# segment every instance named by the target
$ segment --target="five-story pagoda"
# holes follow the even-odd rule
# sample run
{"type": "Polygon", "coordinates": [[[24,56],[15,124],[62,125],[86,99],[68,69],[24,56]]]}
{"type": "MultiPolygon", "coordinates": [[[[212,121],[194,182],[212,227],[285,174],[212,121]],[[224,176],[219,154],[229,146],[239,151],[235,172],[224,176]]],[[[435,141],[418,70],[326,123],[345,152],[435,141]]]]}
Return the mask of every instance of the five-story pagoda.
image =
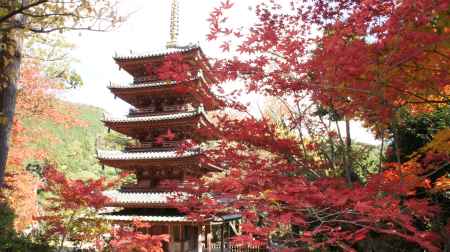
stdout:
{"type": "Polygon", "coordinates": [[[180,145],[187,140],[198,143],[209,139],[197,134],[198,129],[213,126],[207,118],[207,112],[218,108],[220,103],[209,90],[208,85],[214,81],[207,60],[199,46],[193,45],[182,47],[177,46],[176,40],[178,27],[177,2],[172,2],[171,39],[164,50],[158,52],[124,57],[119,56],[113,57],[116,63],[133,77],[133,83],[128,85],[110,85],[109,89],[117,97],[133,106],[126,117],[121,118],[105,117],[103,121],[106,127],[134,139],[134,144],[127,146],[123,151],[110,151],[98,150],[97,155],[100,162],[105,165],[132,172],[136,175],[137,184],[123,186],[118,190],[104,193],[112,199],[108,206],[119,208],[115,211],[102,215],[104,219],[119,223],[125,223],[138,219],[152,224],[152,228],[148,232],[152,234],[170,234],[171,240],[164,250],[171,251],[201,251],[202,246],[211,250],[211,243],[214,239],[219,242],[218,249],[224,250],[224,235],[237,232],[235,223],[239,216],[227,216],[207,222],[199,222],[188,218],[171,205],[169,201],[178,193],[159,188],[161,181],[169,179],[182,183],[187,176],[199,177],[211,171],[221,171],[218,167],[212,164],[201,164],[202,149],[195,146],[181,152],[177,151],[180,145]],[[158,71],[168,58],[174,55],[181,57],[183,61],[197,71],[185,74],[186,78],[182,80],[162,79],[158,71]],[[217,232],[220,237],[213,238],[213,224],[219,227],[217,232]]]}

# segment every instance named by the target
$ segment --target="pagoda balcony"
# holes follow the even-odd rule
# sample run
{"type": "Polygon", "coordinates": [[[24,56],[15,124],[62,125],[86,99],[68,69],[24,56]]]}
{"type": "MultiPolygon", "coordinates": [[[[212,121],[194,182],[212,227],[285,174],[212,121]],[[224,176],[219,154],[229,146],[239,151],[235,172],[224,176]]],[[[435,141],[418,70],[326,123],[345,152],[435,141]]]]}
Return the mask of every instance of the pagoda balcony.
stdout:
{"type": "Polygon", "coordinates": [[[171,189],[165,188],[161,188],[157,186],[156,187],[151,185],[150,182],[131,183],[125,184],[120,187],[119,191],[123,193],[146,192],[151,193],[164,193],[173,191],[174,187],[178,189],[183,188],[187,186],[187,184],[180,181],[177,182],[173,184],[172,183],[173,188],[171,189]]]}
{"type": "Polygon", "coordinates": [[[134,84],[138,84],[148,82],[154,82],[159,80],[155,77],[157,76],[142,76],[140,77],[135,77],[134,80],[134,84]]]}
{"type": "Polygon", "coordinates": [[[185,112],[190,110],[190,107],[192,108],[192,106],[189,106],[186,104],[178,104],[176,105],[163,105],[162,108],[163,112],[185,112]]]}
{"type": "Polygon", "coordinates": [[[188,104],[177,104],[175,105],[163,105],[159,110],[153,105],[148,106],[144,108],[133,108],[129,110],[129,116],[132,117],[148,116],[155,115],[166,115],[179,112],[188,112],[195,111],[194,107],[192,105],[188,104]]]}
{"type": "Polygon", "coordinates": [[[180,145],[180,141],[165,141],[161,143],[158,143],[154,141],[149,141],[147,142],[139,142],[136,144],[132,144],[128,145],[125,149],[127,151],[134,152],[149,151],[147,150],[160,151],[177,149],[180,145]]]}
{"type": "Polygon", "coordinates": [[[154,114],[156,110],[156,107],[154,106],[148,106],[148,107],[137,109],[132,108],[132,109],[129,110],[129,116],[132,117],[146,116],[147,115],[154,114]]]}
{"type": "Polygon", "coordinates": [[[122,190],[117,191],[113,190],[114,191],[105,191],[103,194],[111,199],[110,205],[125,205],[156,204],[162,204],[162,205],[171,203],[172,200],[177,200],[179,201],[187,198],[187,194],[183,193],[168,191],[148,191],[150,190],[142,191],[136,191],[135,189],[132,191],[126,191],[122,190]]]}
{"type": "Polygon", "coordinates": [[[116,117],[111,117],[105,113],[103,121],[112,123],[129,122],[146,122],[153,121],[172,120],[193,117],[199,115],[204,115],[204,109],[202,105],[196,108],[192,108],[188,106],[188,110],[180,112],[158,111],[145,116],[138,116],[116,117]]]}

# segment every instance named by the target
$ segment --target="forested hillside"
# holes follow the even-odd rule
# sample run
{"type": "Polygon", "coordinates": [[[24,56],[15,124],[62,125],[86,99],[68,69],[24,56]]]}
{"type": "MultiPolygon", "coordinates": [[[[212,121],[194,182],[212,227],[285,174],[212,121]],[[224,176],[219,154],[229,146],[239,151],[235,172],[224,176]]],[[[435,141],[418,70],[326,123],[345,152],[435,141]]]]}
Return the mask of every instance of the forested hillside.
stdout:
{"type": "MultiPolygon", "coordinates": [[[[66,102],[59,102],[57,110],[62,114],[70,114],[76,112],[77,114],[76,118],[80,121],[80,125],[67,125],[56,123],[52,120],[38,118],[34,117],[27,119],[23,122],[24,131],[28,134],[33,134],[37,130],[40,132],[46,132],[49,134],[31,136],[32,141],[30,144],[35,150],[42,150],[46,152],[46,160],[53,162],[70,178],[81,178],[81,179],[98,177],[104,175],[108,176],[113,174],[114,170],[106,168],[104,169],[99,165],[95,156],[95,147],[97,137],[106,134],[106,128],[102,125],[101,120],[103,112],[102,109],[90,106],[77,104],[66,102]]],[[[32,159],[26,161],[28,169],[33,169],[40,168],[42,161],[36,161],[32,159]]]]}

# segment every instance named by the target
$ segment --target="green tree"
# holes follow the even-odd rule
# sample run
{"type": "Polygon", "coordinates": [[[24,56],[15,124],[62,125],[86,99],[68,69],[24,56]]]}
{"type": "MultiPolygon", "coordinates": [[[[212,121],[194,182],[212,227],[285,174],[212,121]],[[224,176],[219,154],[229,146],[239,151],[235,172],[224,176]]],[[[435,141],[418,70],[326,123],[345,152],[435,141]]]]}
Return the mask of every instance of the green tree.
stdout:
{"type": "MultiPolygon", "coordinates": [[[[410,155],[423,146],[431,141],[436,133],[440,130],[450,127],[450,106],[443,106],[429,113],[424,113],[416,115],[412,113],[408,110],[404,109],[399,112],[399,118],[397,123],[391,126],[390,132],[396,132],[398,136],[398,143],[396,147],[393,137],[389,146],[391,150],[393,150],[391,154],[395,153],[397,147],[400,158],[402,162],[408,160],[410,155]]],[[[391,160],[395,159],[394,154],[386,157],[391,160]]]]}

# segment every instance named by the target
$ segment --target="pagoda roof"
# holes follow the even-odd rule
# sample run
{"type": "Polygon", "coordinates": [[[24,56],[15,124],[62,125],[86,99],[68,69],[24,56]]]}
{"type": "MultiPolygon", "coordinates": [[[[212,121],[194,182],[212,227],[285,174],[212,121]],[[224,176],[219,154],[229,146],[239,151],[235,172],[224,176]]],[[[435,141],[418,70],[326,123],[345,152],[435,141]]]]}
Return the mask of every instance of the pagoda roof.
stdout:
{"type": "Polygon", "coordinates": [[[173,112],[175,113],[157,115],[136,117],[113,117],[105,114],[103,121],[105,122],[116,123],[141,122],[148,122],[159,121],[174,120],[178,119],[194,117],[198,115],[201,115],[205,113],[203,107],[201,106],[196,109],[191,111],[183,112],[173,112]]]}
{"type": "Polygon", "coordinates": [[[172,200],[181,200],[180,193],[174,192],[124,192],[117,190],[113,190],[111,191],[107,191],[103,192],[104,195],[111,199],[111,203],[116,205],[119,204],[127,205],[146,204],[168,204],[172,200]]]}
{"type": "MultiPolygon", "coordinates": [[[[100,214],[99,217],[105,220],[114,221],[127,221],[125,222],[137,220],[147,222],[187,222],[192,223],[196,221],[183,214],[173,215],[160,215],[152,214],[148,215],[144,214],[128,214],[126,210],[119,212],[113,212],[100,214]]],[[[209,218],[205,221],[212,223],[221,223],[241,219],[243,215],[237,214],[226,214],[224,215],[220,215],[209,218]]]]}
{"type": "MultiPolygon", "coordinates": [[[[130,170],[142,169],[163,170],[170,172],[180,169],[191,174],[201,175],[209,171],[221,171],[221,168],[212,164],[208,164],[200,165],[198,160],[205,150],[198,148],[181,152],[181,153],[176,150],[160,151],[131,152],[123,151],[113,151],[97,150],[97,157],[102,164],[105,165],[121,169],[130,170]]],[[[170,174],[166,176],[171,176],[170,174]]]]}
{"type": "Polygon", "coordinates": [[[223,101],[219,100],[211,91],[206,83],[207,81],[204,76],[198,76],[182,81],[160,81],[148,82],[133,84],[135,83],[127,84],[115,84],[111,83],[108,87],[111,92],[117,97],[134,106],[139,106],[139,99],[136,97],[149,96],[147,97],[156,96],[163,96],[176,94],[183,96],[189,95],[194,97],[199,103],[203,103],[207,110],[213,110],[224,104],[223,101]],[[178,89],[180,88],[188,88],[186,89],[178,89]]]}
{"type": "Polygon", "coordinates": [[[194,222],[193,220],[189,220],[185,215],[175,216],[152,215],[127,215],[107,214],[103,214],[99,216],[99,217],[104,220],[113,221],[132,221],[136,220],[148,222],[194,222]]]}
{"type": "Polygon", "coordinates": [[[201,151],[198,147],[197,149],[188,150],[181,153],[174,151],[160,151],[138,152],[112,151],[99,150],[97,155],[99,159],[106,160],[152,160],[169,159],[189,157],[200,155],[201,151]]]}
{"type": "Polygon", "coordinates": [[[200,49],[200,45],[198,44],[189,44],[191,45],[184,46],[180,46],[172,48],[165,48],[153,51],[138,53],[134,55],[116,55],[112,58],[117,61],[138,60],[155,57],[162,57],[178,53],[184,53],[199,49],[200,49]]]}
{"type": "MultiPolygon", "coordinates": [[[[138,89],[152,87],[157,87],[168,86],[178,83],[175,81],[158,81],[154,82],[147,82],[136,84],[117,84],[111,83],[110,86],[107,87],[110,89],[138,89]]],[[[194,80],[199,78],[194,78],[196,79],[191,79],[194,80]]]]}
{"type": "Polygon", "coordinates": [[[202,107],[200,107],[192,111],[167,113],[165,114],[146,116],[138,116],[132,117],[130,116],[114,117],[107,116],[102,120],[106,127],[115,131],[126,135],[133,138],[139,138],[140,135],[145,134],[155,128],[172,128],[170,129],[181,128],[194,132],[196,128],[205,127],[215,128],[209,117],[204,111],[202,107]]]}
{"type": "Polygon", "coordinates": [[[191,219],[189,219],[186,215],[175,208],[125,208],[118,211],[113,208],[105,209],[106,211],[98,215],[101,219],[113,221],[131,221],[138,220],[148,222],[196,222],[191,219]]]}

